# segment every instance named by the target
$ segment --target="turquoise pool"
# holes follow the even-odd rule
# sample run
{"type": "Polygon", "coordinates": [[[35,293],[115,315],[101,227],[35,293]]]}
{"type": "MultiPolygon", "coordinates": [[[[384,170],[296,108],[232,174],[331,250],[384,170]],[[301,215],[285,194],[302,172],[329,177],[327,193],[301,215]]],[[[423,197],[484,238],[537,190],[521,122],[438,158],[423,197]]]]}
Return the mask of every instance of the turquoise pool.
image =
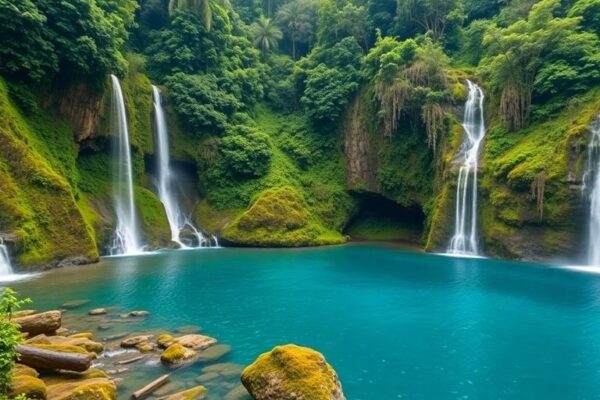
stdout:
{"type": "MultiPolygon", "coordinates": [[[[391,247],[368,245],[352,245],[338,247],[294,250],[216,249],[193,251],[174,251],[129,258],[107,258],[98,265],[52,271],[34,279],[11,285],[34,300],[36,309],[51,309],[73,299],[88,299],[91,303],[81,310],[80,321],[88,308],[110,306],[151,311],[151,315],[132,330],[156,329],[167,330],[186,325],[199,325],[206,333],[233,347],[225,361],[244,365],[277,344],[292,343],[313,347],[323,353],[339,374],[348,399],[363,400],[406,399],[600,399],[600,275],[540,265],[481,259],[462,259],[408,252],[391,247]]],[[[138,376],[121,388],[124,399],[143,382],[163,373],[161,365],[147,365],[136,370],[138,376]]],[[[200,374],[201,365],[177,371],[184,379],[200,374]]],[[[216,388],[213,396],[223,398],[216,388]]]]}

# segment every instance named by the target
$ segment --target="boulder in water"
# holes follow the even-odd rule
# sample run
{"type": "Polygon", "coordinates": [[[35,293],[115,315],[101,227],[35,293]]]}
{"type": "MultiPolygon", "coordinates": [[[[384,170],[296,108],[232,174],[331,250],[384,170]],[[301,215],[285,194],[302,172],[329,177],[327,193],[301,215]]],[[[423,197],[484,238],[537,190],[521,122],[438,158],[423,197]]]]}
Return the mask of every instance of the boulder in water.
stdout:
{"type": "Polygon", "coordinates": [[[98,316],[107,314],[107,310],[104,308],[96,308],[91,310],[87,313],[91,316],[98,316]]]}
{"type": "Polygon", "coordinates": [[[61,308],[69,310],[80,308],[90,303],[91,302],[89,300],[81,299],[78,300],[74,300],[68,301],[62,304],[61,308]]]}
{"type": "Polygon", "coordinates": [[[55,311],[50,311],[26,316],[13,319],[13,322],[17,323],[20,327],[21,332],[27,333],[32,336],[40,334],[53,334],[61,327],[62,315],[61,311],[53,310],[55,311]]]}
{"type": "Polygon", "coordinates": [[[185,347],[179,343],[175,343],[170,345],[167,349],[163,351],[160,358],[162,363],[169,365],[175,365],[183,363],[190,360],[194,359],[197,353],[193,350],[185,347]]]}
{"type": "Polygon", "coordinates": [[[153,335],[138,335],[140,336],[136,336],[125,339],[121,341],[120,346],[124,348],[132,348],[136,347],[141,344],[149,342],[153,337],[153,335]]]}
{"type": "Polygon", "coordinates": [[[178,343],[185,347],[193,350],[200,351],[204,350],[216,344],[217,340],[211,337],[203,335],[195,334],[189,334],[174,339],[174,342],[178,343]]]}
{"type": "Polygon", "coordinates": [[[109,379],[105,378],[89,378],[91,379],[78,380],[52,384],[48,384],[48,399],[65,400],[117,400],[117,389],[115,383],[109,379]]]}
{"type": "Polygon", "coordinates": [[[255,400],[267,400],[271,399],[286,400],[299,400],[303,399],[320,400],[345,400],[341,384],[334,369],[327,363],[323,355],[311,349],[290,344],[276,347],[271,351],[260,355],[254,363],[243,370],[241,378],[243,384],[255,400]]]}
{"type": "Polygon", "coordinates": [[[137,311],[132,311],[127,315],[130,317],[145,317],[151,314],[147,311],[143,310],[135,310],[137,311]]]}

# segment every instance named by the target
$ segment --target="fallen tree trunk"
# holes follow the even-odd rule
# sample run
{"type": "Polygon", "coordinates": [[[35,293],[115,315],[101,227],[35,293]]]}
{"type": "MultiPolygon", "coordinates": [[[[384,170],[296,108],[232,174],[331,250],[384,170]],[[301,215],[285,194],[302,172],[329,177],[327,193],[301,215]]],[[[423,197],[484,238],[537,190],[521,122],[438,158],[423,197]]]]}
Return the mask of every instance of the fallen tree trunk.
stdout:
{"type": "Polygon", "coordinates": [[[56,310],[12,319],[13,322],[17,323],[20,327],[21,332],[27,333],[31,336],[35,336],[39,334],[46,334],[50,335],[55,333],[61,326],[62,313],[56,310]]]}
{"type": "Polygon", "coordinates": [[[58,369],[78,372],[82,372],[89,369],[93,360],[93,355],[89,354],[70,353],[44,349],[32,346],[24,345],[18,345],[16,349],[19,355],[19,363],[26,365],[35,369],[44,369],[53,370],[58,369]]]}
{"type": "Polygon", "coordinates": [[[169,381],[169,376],[170,375],[166,374],[151,382],[149,384],[133,393],[132,396],[133,399],[139,399],[146,396],[150,394],[154,391],[161,386],[165,384],[169,381]]]}

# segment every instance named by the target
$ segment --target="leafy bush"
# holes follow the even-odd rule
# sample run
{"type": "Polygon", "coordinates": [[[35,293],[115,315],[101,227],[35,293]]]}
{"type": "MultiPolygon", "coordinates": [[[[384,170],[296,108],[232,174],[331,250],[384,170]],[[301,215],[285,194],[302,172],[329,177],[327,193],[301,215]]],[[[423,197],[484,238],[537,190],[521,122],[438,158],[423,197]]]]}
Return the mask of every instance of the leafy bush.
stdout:
{"type": "Polygon", "coordinates": [[[240,125],[233,127],[223,139],[220,150],[226,169],[241,177],[259,177],[264,175],[269,169],[272,152],[268,136],[254,128],[240,125]]]}
{"type": "Polygon", "coordinates": [[[21,342],[22,338],[18,325],[11,321],[13,313],[18,310],[21,306],[30,303],[29,299],[19,300],[16,293],[9,288],[5,288],[0,298],[0,398],[9,394],[12,379],[11,372],[14,365],[18,357],[16,350],[16,346],[21,342]]]}

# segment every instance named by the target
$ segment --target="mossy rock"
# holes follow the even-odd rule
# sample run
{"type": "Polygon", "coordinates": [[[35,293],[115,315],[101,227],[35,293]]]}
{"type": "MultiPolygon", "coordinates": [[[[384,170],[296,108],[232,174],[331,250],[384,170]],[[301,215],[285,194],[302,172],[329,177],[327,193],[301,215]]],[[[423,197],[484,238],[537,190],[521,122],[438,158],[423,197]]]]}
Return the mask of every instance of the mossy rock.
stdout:
{"type": "Polygon", "coordinates": [[[15,364],[12,370],[12,375],[15,376],[25,376],[38,377],[39,373],[34,369],[25,365],[19,364],[15,364]]]}
{"type": "Polygon", "coordinates": [[[175,365],[180,364],[193,358],[196,356],[196,352],[181,345],[176,343],[170,345],[167,349],[163,351],[160,358],[162,363],[169,365],[175,365]]]}
{"type": "Polygon", "coordinates": [[[54,400],[117,400],[117,389],[115,383],[108,379],[104,378],[92,378],[87,380],[61,383],[48,385],[48,398],[54,400]]]}
{"type": "Polygon", "coordinates": [[[80,346],[73,345],[67,344],[47,344],[35,343],[31,346],[37,347],[43,349],[67,353],[90,354],[86,349],[80,346]]]}
{"type": "Polygon", "coordinates": [[[282,188],[269,189],[262,192],[252,206],[223,230],[222,235],[225,240],[239,244],[269,247],[267,246],[288,247],[309,246],[344,243],[345,239],[341,234],[325,229],[314,216],[312,216],[300,193],[292,187],[287,186],[282,188]]]}
{"type": "Polygon", "coordinates": [[[275,347],[272,351],[260,355],[255,362],[243,370],[241,378],[243,384],[255,400],[275,399],[282,400],[340,400],[345,399],[340,382],[335,371],[326,361],[323,355],[309,348],[289,344],[275,347]]]}
{"type": "Polygon", "coordinates": [[[141,228],[144,235],[145,243],[153,248],[158,248],[167,246],[171,240],[171,235],[170,228],[164,207],[157,196],[149,190],[140,186],[135,186],[134,189],[136,206],[141,220],[141,228]]]}
{"type": "Polygon", "coordinates": [[[164,400],[201,400],[205,399],[205,397],[207,390],[205,387],[200,385],[184,391],[170,395],[165,397],[164,400]]]}
{"type": "Polygon", "coordinates": [[[156,341],[159,346],[163,348],[165,348],[169,347],[169,345],[173,343],[174,338],[172,335],[168,334],[163,334],[159,335],[156,341]]]}
{"type": "Polygon", "coordinates": [[[18,375],[13,377],[11,388],[11,396],[24,395],[28,399],[46,399],[47,394],[47,390],[46,385],[42,380],[36,377],[29,375],[18,375]]]}

